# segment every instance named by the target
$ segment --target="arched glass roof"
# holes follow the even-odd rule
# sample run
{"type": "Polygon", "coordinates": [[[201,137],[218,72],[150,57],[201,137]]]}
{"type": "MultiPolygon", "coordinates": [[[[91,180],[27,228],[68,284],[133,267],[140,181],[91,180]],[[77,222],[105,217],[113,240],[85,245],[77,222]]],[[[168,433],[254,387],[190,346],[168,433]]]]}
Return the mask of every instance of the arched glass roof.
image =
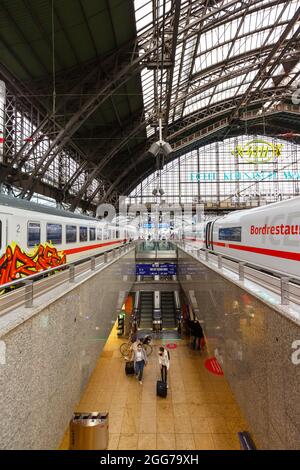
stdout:
{"type": "MultiPolygon", "coordinates": [[[[229,99],[240,97],[240,106],[245,107],[251,100],[251,93],[282,87],[286,88],[295,83],[300,71],[298,60],[299,7],[300,3],[296,0],[287,1],[259,0],[239,1],[225,0],[221,1],[197,0],[168,1],[164,0],[135,0],[136,21],[139,39],[140,51],[146,51],[152,44],[157,44],[157,52],[145,61],[146,68],[142,69],[142,80],[146,120],[161,113],[165,115],[165,125],[170,125],[188,115],[229,99]],[[174,68],[168,65],[174,60],[174,68]]],[[[148,136],[154,132],[153,127],[148,126],[148,136]]],[[[269,99],[268,106],[274,104],[269,99]]]]}
{"type": "Polygon", "coordinates": [[[114,2],[89,0],[77,2],[75,8],[72,0],[49,1],[45,0],[3,0],[0,15],[0,82],[5,82],[5,99],[0,98],[0,183],[9,193],[12,189],[17,196],[29,200],[38,193],[53,199],[73,211],[78,209],[94,211],[100,202],[116,204],[120,195],[128,195],[135,186],[154,171],[157,162],[148,152],[152,143],[158,140],[158,122],[162,121],[164,140],[169,142],[173,150],[166,163],[206,144],[245,134],[260,134],[272,136],[287,133],[291,142],[300,142],[300,113],[299,100],[293,101],[299,78],[300,0],[118,0],[114,2]]]}

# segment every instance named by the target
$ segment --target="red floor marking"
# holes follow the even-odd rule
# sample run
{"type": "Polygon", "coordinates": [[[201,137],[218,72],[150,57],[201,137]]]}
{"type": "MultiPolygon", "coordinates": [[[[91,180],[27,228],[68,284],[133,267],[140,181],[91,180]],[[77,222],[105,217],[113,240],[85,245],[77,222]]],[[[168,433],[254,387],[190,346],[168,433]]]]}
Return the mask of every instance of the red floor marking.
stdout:
{"type": "Polygon", "coordinates": [[[175,343],[169,343],[165,346],[169,349],[176,349],[177,348],[177,344],[175,343]]]}
{"type": "Polygon", "coordinates": [[[216,375],[224,375],[224,374],[221,367],[219,363],[215,357],[213,357],[211,358],[206,360],[204,364],[208,371],[216,375]]]}

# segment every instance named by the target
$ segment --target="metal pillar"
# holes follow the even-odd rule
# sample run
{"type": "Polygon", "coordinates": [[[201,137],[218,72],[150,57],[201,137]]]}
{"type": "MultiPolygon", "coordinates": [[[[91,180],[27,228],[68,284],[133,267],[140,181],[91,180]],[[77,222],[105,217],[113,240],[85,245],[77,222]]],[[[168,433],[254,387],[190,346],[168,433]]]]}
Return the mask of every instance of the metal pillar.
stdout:
{"type": "Polygon", "coordinates": [[[33,281],[31,280],[29,280],[25,282],[25,307],[28,308],[32,307],[33,305],[33,281]]]}
{"type": "Polygon", "coordinates": [[[284,305],[288,305],[289,303],[289,280],[291,280],[287,277],[282,277],[281,280],[281,304],[284,305]]]}
{"type": "Polygon", "coordinates": [[[73,264],[69,266],[69,282],[72,283],[75,281],[75,264],[74,266],[73,264]]]}

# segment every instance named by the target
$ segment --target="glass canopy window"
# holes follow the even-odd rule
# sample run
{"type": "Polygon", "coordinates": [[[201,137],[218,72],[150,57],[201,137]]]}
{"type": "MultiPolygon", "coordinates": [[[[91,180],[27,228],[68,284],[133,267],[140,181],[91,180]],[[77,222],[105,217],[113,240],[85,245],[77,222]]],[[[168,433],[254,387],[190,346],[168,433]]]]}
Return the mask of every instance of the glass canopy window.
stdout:
{"type": "MultiPolygon", "coordinates": [[[[11,154],[18,153],[21,149],[26,141],[31,143],[31,137],[37,128],[33,121],[26,116],[24,112],[19,111],[12,98],[11,99],[12,104],[10,110],[10,122],[7,117],[5,109],[6,91],[4,82],[0,81],[0,162],[2,161],[4,149],[4,141],[6,141],[6,147],[11,154]],[[5,129],[5,120],[7,120],[6,125],[5,129]]],[[[45,173],[43,181],[51,186],[60,188],[76,173],[81,163],[74,158],[70,150],[62,150],[54,159],[45,173]]],[[[38,136],[38,143],[34,146],[31,157],[27,159],[22,168],[24,172],[29,173],[33,171],[37,162],[47,151],[52,142],[51,138],[41,132],[38,136]]],[[[82,172],[69,189],[70,193],[75,195],[85,183],[86,175],[82,172]]],[[[94,179],[87,190],[87,195],[92,194],[99,184],[98,180],[94,179]]],[[[17,187],[15,192],[18,193],[17,187]]]]}
{"type": "Polygon", "coordinates": [[[166,164],[163,170],[159,173],[155,172],[149,176],[132,191],[129,196],[130,203],[157,203],[157,197],[152,193],[160,187],[164,192],[160,202],[164,201],[168,203],[220,203],[225,200],[234,203],[245,203],[256,200],[260,203],[273,202],[300,194],[300,146],[288,141],[260,136],[241,136],[210,144],[190,152],[166,164]]]}
{"type": "MultiPolygon", "coordinates": [[[[181,0],[179,13],[176,19],[176,3],[168,0],[134,0],[140,56],[145,55],[142,79],[144,106],[146,120],[162,115],[166,118],[165,125],[170,125],[186,116],[226,100],[236,98],[247,105],[247,100],[243,99],[253,92],[263,93],[267,91],[282,88],[283,92],[295,82],[299,74],[298,58],[296,48],[296,33],[298,26],[295,16],[299,4],[298,0],[279,0],[275,2],[271,0],[240,1],[228,0],[217,2],[209,2],[205,0],[181,0]],[[293,59],[284,64],[284,48],[290,46],[293,59]],[[167,66],[169,60],[175,67],[167,66]]],[[[147,129],[148,136],[154,133],[154,129],[149,125],[147,129]]]]}

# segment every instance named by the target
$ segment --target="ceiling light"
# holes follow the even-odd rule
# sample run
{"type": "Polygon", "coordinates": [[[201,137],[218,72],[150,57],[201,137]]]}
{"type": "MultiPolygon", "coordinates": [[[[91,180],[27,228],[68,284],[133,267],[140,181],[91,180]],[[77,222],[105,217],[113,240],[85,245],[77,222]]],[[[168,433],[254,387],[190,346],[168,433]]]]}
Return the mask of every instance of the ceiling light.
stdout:
{"type": "Polygon", "coordinates": [[[172,149],[171,145],[167,142],[163,142],[161,145],[163,151],[166,156],[170,154],[171,152],[172,154],[172,149]]]}
{"type": "Polygon", "coordinates": [[[147,151],[154,156],[157,156],[158,152],[159,154],[160,148],[160,143],[158,142],[154,142],[151,146],[149,150],[147,151]]]}

